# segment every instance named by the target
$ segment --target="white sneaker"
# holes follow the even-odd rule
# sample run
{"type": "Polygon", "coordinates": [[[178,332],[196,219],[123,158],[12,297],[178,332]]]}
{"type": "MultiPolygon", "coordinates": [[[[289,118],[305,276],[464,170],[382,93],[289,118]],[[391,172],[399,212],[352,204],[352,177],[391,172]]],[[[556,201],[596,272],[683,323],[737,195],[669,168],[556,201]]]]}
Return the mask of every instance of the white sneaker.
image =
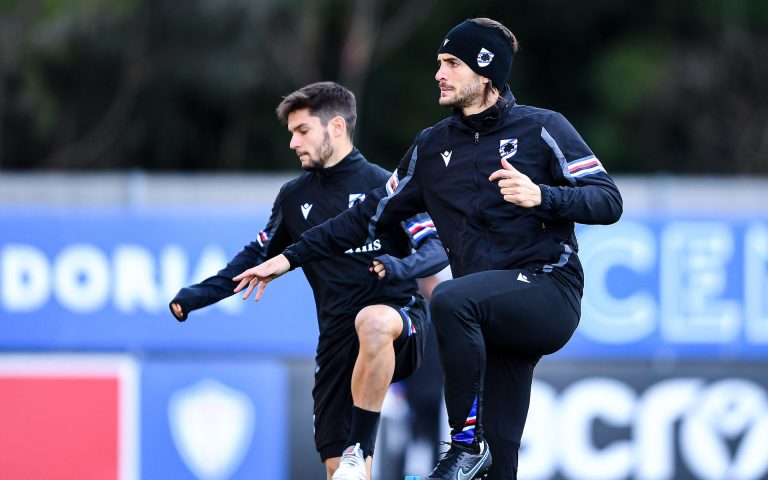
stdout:
{"type": "Polygon", "coordinates": [[[365,459],[359,443],[346,448],[341,458],[339,467],[334,474],[332,480],[367,480],[366,467],[365,459]]]}

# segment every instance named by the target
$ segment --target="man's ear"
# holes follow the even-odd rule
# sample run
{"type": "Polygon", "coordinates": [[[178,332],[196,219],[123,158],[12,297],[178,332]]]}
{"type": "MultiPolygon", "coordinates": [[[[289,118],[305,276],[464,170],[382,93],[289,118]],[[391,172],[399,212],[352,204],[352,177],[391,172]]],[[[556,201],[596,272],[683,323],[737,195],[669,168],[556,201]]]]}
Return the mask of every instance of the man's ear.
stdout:
{"type": "Polygon", "coordinates": [[[330,119],[329,124],[331,128],[331,132],[334,137],[338,137],[346,134],[347,130],[346,126],[346,122],[343,117],[337,116],[330,119]]]}

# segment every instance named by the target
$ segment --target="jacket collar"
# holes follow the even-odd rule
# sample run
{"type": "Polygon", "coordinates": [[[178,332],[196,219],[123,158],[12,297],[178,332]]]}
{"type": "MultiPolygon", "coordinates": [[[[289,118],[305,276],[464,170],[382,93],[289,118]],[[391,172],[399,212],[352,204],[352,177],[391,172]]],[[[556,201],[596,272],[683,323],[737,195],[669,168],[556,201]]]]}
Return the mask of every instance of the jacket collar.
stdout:
{"type": "Polygon", "coordinates": [[[457,108],[454,113],[451,122],[458,127],[476,132],[484,133],[495,127],[502,116],[509,108],[515,105],[516,100],[507,84],[495,104],[483,111],[473,115],[465,116],[457,108]]]}
{"type": "Polygon", "coordinates": [[[365,161],[365,159],[357,148],[353,147],[350,153],[339,162],[331,167],[315,170],[314,172],[325,178],[336,178],[346,176],[362,167],[365,161]]]}

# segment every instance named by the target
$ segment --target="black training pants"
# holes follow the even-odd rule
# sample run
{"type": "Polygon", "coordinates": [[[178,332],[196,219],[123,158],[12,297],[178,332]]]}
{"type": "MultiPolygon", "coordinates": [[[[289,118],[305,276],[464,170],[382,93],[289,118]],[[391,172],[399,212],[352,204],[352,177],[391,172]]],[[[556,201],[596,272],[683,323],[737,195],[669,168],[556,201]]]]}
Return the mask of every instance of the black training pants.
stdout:
{"type": "Polygon", "coordinates": [[[477,435],[487,440],[494,461],[488,480],[516,480],[518,451],[530,401],[530,394],[534,368],[541,356],[555,352],[564,346],[574,332],[579,320],[579,293],[559,282],[550,274],[534,272],[524,269],[481,272],[442,282],[434,291],[430,306],[431,315],[437,336],[441,362],[445,378],[445,397],[452,435],[477,435]],[[477,400],[476,421],[470,414],[477,400]]]}

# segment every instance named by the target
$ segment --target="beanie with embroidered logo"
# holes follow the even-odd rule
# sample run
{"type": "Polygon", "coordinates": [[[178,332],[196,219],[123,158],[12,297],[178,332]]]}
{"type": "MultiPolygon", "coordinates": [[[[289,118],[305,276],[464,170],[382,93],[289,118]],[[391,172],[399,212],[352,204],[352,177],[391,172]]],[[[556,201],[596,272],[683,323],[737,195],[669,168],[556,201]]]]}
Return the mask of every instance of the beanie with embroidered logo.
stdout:
{"type": "Polygon", "coordinates": [[[444,53],[453,55],[461,60],[475,72],[480,75],[489,78],[498,89],[503,88],[510,73],[514,53],[512,47],[502,31],[498,28],[489,26],[481,25],[470,20],[466,20],[452,29],[445,37],[442,44],[437,53],[444,53]]]}

